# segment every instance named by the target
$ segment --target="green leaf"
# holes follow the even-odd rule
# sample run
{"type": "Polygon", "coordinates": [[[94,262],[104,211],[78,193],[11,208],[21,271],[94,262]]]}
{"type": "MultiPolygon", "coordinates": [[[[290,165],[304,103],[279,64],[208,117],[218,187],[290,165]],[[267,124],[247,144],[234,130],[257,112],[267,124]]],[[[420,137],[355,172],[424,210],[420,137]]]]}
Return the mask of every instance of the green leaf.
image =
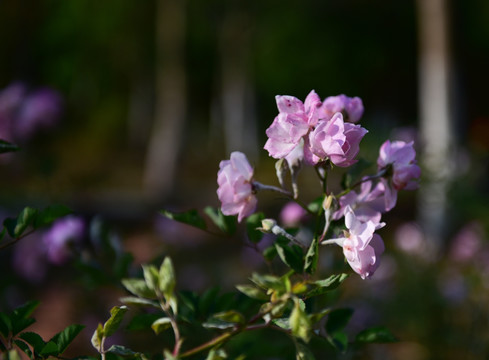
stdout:
{"type": "Polygon", "coordinates": [[[339,274],[332,275],[326,279],[316,281],[309,283],[314,287],[307,293],[307,297],[311,297],[323,294],[324,293],[335,289],[350,275],[343,273],[339,274]]]}
{"type": "Polygon", "coordinates": [[[24,332],[19,335],[19,338],[23,340],[27,343],[33,347],[35,354],[39,354],[45,346],[46,344],[45,342],[39,334],[32,332],[24,332]]]}
{"type": "Polygon", "coordinates": [[[229,323],[240,324],[244,324],[246,321],[244,315],[234,310],[229,310],[227,311],[218,313],[213,315],[213,317],[219,320],[224,321],[229,323]]]}
{"type": "Polygon", "coordinates": [[[140,354],[126,347],[119,345],[113,345],[106,351],[108,352],[119,356],[126,357],[132,357],[137,356],[140,354]]]}
{"type": "Polygon", "coordinates": [[[158,269],[153,265],[142,265],[145,282],[149,289],[155,291],[157,288],[159,291],[159,276],[158,269]]]}
{"type": "Polygon", "coordinates": [[[307,345],[304,344],[296,341],[295,343],[296,349],[296,360],[315,360],[315,358],[312,352],[307,345]]]}
{"type": "Polygon", "coordinates": [[[223,349],[215,349],[215,348],[210,350],[207,357],[206,356],[206,360],[223,360],[228,358],[227,354],[226,353],[223,349]]]}
{"type": "Polygon", "coordinates": [[[102,346],[102,341],[104,337],[104,332],[103,325],[101,324],[99,324],[93,334],[91,340],[92,345],[98,352],[102,352],[104,350],[100,347],[102,346]]]}
{"type": "Polygon", "coordinates": [[[309,274],[314,274],[316,270],[318,261],[318,248],[319,244],[318,239],[317,237],[314,237],[306,254],[304,266],[304,271],[309,274]]]}
{"type": "Polygon", "coordinates": [[[346,333],[342,331],[339,331],[328,337],[328,341],[336,348],[341,352],[345,352],[347,350],[348,344],[348,338],[346,333]]]}
{"type": "Polygon", "coordinates": [[[312,333],[312,329],[309,317],[306,313],[302,308],[300,303],[297,298],[294,301],[294,307],[289,318],[289,321],[291,329],[292,335],[301,339],[305,342],[309,342],[312,333]]]}
{"type": "Polygon", "coordinates": [[[277,248],[276,250],[275,246],[270,246],[266,248],[265,248],[262,253],[264,257],[267,261],[272,261],[275,257],[277,254],[277,248]]]}
{"type": "Polygon", "coordinates": [[[251,285],[236,285],[236,288],[242,293],[251,298],[259,300],[269,300],[269,297],[263,290],[251,285]]]}
{"type": "Polygon", "coordinates": [[[103,327],[103,333],[104,337],[108,337],[110,336],[118,329],[123,318],[128,309],[126,306],[114,306],[110,311],[111,316],[110,317],[105,323],[103,327]]]}
{"type": "Polygon", "coordinates": [[[251,215],[246,219],[246,225],[247,233],[248,237],[251,242],[258,243],[262,238],[264,234],[259,230],[256,229],[262,226],[262,220],[265,219],[265,215],[263,213],[259,212],[251,215]]]}
{"type": "Polygon", "coordinates": [[[321,311],[316,313],[310,314],[310,319],[312,324],[314,324],[318,322],[332,311],[330,308],[327,308],[322,310],[321,311]]]}
{"type": "Polygon", "coordinates": [[[133,306],[150,306],[155,308],[160,309],[160,305],[155,301],[147,300],[149,299],[143,299],[143,298],[128,296],[130,297],[123,297],[118,300],[126,305],[133,306]]]}
{"type": "Polygon", "coordinates": [[[367,343],[388,343],[397,342],[398,340],[387,328],[382,326],[374,327],[361,331],[356,337],[356,342],[367,343]]]}
{"type": "Polygon", "coordinates": [[[353,314],[354,310],[349,308],[343,308],[341,309],[336,309],[330,312],[326,324],[326,329],[328,334],[332,335],[338,332],[342,331],[349,321],[353,314]]]}
{"type": "Polygon", "coordinates": [[[52,337],[51,341],[57,344],[59,350],[59,354],[61,354],[65,351],[68,346],[75,338],[75,337],[86,327],[82,325],[74,324],[67,327],[63,330],[52,337]]]}
{"type": "Polygon", "coordinates": [[[251,281],[255,283],[257,285],[266,290],[272,289],[281,292],[286,292],[287,289],[285,287],[284,281],[280,278],[276,276],[267,274],[263,275],[257,273],[253,273],[251,279],[251,281]]]}
{"type": "Polygon", "coordinates": [[[2,313],[0,313],[0,333],[6,338],[7,338],[12,330],[12,323],[10,319],[6,314],[2,313]]]}
{"type": "Polygon", "coordinates": [[[236,326],[235,324],[220,320],[218,319],[212,318],[202,323],[202,327],[209,329],[220,329],[222,330],[235,328],[236,326]]]}
{"type": "Polygon", "coordinates": [[[322,210],[322,206],[324,199],[324,195],[323,195],[319,197],[318,197],[307,206],[308,210],[312,212],[313,213],[318,213],[322,210]]]}
{"type": "Polygon", "coordinates": [[[157,335],[164,331],[165,330],[171,327],[171,319],[167,317],[163,317],[154,321],[151,327],[155,333],[157,335]]]}
{"type": "Polygon", "coordinates": [[[12,238],[17,238],[21,236],[23,232],[27,229],[28,226],[32,224],[37,214],[38,210],[30,207],[25,207],[21,212],[15,219],[9,218],[5,219],[4,223],[3,223],[7,230],[9,234],[12,238]]]}
{"type": "Polygon", "coordinates": [[[209,206],[204,208],[204,212],[213,222],[220,230],[229,235],[233,235],[236,231],[237,225],[237,216],[227,216],[222,214],[221,210],[209,206]]]}
{"type": "Polygon", "coordinates": [[[179,213],[166,210],[161,210],[160,213],[170,219],[183,223],[202,229],[206,229],[206,225],[205,220],[201,217],[196,209],[193,209],[188,211],[179,213]]]}
{"type": "Polygon", "coordinates": [[[50,224],[59,218],[71,214],[72,212],[68,207],[61,205],[52,205],[38,212],[38,213],[34,220],[33,227],[35,228],[39,228],[50,224]]]}
{"type": "Polygon", "coordinates": [[[47,357],[48,356],[55,356],[59,355],[59,351],[60,352],[58,347],[57,344],[52,341],[48,341],[50,342],[47,342],[43,349],[39,352],[39,355],[47,357]]]}
{"type": "Polygon", "coordinates": [[[12,335],[14,336],[34,323],[35,323],[35,319],[29,317],[37,307],[39,305],[39,301],[31,301],[15,309],[9,317],[10,318],[12,335]]]}
{"type": "Polygon", "coordinates": [[[15,339],[14,342],[30,359],[34,359],[35,358],[35,354],[33,354],[31,350],[27,344],[23,341],[15,339]]]}
{"type": "Polygon", "coordinates": [[[303,254],[302,250],[299,245],[294,245],[290,246],[276,241],[275,246],[278,254],[282,261],[297,273],[300,274],[302,273],[304,267],[303,260],[303,254]]]}
{"type": "Polygon", "coordinates": [[[178,360],[178,357],[174,356],[169,350],[165,349],[164,352],[164,360],[178,360]]]}
{"type": "Polygon", "coordinates": [[[160,290],[165,296],[169,300],[173,295],[174,289],[176,285],[176,281],[174,268],[170,257],[166,257],[163,262],[159,270],[159,286],[160,290]]]}
{"type": "Polygon", "coordinates": [[[13,152],[18,151],[20,148],[18,146],[8,142],[4,140],[0,140],[0,154],[2,153],[13,152]]]}
{"type": "Polygon", "coordinates": [[[122,285],[130,292],[135,295],[143,298],[152,299],[157,299],[155,291],[149,288],[144,280],[135,278],[131,278],[129,279],[122,279],[122,285]]]}

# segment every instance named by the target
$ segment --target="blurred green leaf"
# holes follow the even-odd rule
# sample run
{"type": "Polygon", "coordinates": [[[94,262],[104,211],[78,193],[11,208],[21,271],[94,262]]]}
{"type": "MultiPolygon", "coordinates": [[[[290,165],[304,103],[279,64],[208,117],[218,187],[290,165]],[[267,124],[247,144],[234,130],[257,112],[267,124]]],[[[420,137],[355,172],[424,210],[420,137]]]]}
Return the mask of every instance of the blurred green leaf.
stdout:
{"type": "Polygon", "coordinates": [[[132,357],[137,356],[140,354],[126,347],[119,345],[113,345],[106,351],[109,353],[124,357],[132,357]]]}
{"type": "Polygon", "coordinates": [[[4,313],[0,313],[0,332],[6,339],[9,335],[9,334],[12,330],[12,323],[9,317],[5,314],[4,313]]]}
{"type": "Polygon", "coordinates": [[[27,229],[28,226],[32,224],[37,214],[38,210],[30,207],[25,207],[21,212],[15,219],[11,218],[7,218],[3,223],[7,230],[9,234],[12,238],[17,238],[21,236],[23,232],[27,229]]]}
{"type": "Polygon", "coordinates": [[[149,288],[144,280],[135,278],[132,278],[128,279],[122,279],[122,285],[130,292],[135,295],[143,298],[152,299],[157,299],[156,295],[155,291],[154,291],[149,288]]]}
{"type": "Polygon", "coordinates": [[[30,359],[35,359],[35,355],[31,350],[27,343],[23,341],[15,339],[14,342],[30,359]]]}
{"type": "Polygon", "coordinates": [[[39,211],[36,216],[33,223],[33,227],[37,229],[38,228],[48,225],[55,221],[57,219],[70,214],[72,211],[68,207],[61,205],[53,205],[39,211]]]}
{"type": "Polygon", "coordinates": [[[110,317],[105,323],[103,327],[103,333],[104,337],[108,337],[112,335],[119,327],[121,322],[122,322],[124,315],[127,311],[128,310],[126,306],[114,306],[110,311],[111,316],[110,317]]]}
{"type": "Polygon", "coordinates": [[[304,265],[303,262],[303,254],[301,247],[295,244],[290,246],[277,241],[275,245],[277,252],[280,258],[283,262],[297,273],[300,274],[303,272],[304,265]]]}
{"type": "Polygon", "coordinates": [[[133,331],[147,330],[151,329],[152,324],[158,319],[161,317],[161,314],[155,313],[143,313],[141,314],[137,314],[133,317],[125,329],[133,331]]]}
{"type": "Polygon", "coordinates": [[[104,337],[104,332],[103,325],[101,324],[99,324],[93,334],[91,340],[92,346],[99,352],[100,352],[104,349],[101,348],[102,344],[102,340],[104,337]]]}
{"type": "Polygon", "coordinates": [[[254,243],[258,243],[262,238],[264,234],[259,230],[256,229],[262,226],[262,220],[265,219],[265,215],[263,213],[259,212],[251,215],[246,219],[246,224],[247,234],[250,241],[254,243]]]}
{"type": "Polygon", "coordinates": [[[46,344],[45,342],[39,334],[32,332],[24,332],[19,335],[19,338],[23,340],[33,347],[35,353],[39,354],[45,346],[46,344]]]}
{"type": "Polygon", "coordinates": [[[204,208],[204,212],[213,222],[220,230],[229,235],[233,235],[236,231],[237,227],[237,216],[227,216],[223,214],[221,210],[209,206],[204,208]]]}
{"type": "Polygon", "coordinates": [[[124,297],[119,299],[119,301],[126,305],[133,306],[150,306],[159,309],[161,308],[159,304],[157,302],[142,298],[129,296],[130,297],[124,297]]]}
{"type": "Polygon", "coordinates": [[[173,297],[173,294],[176,283],[175,273],[174,269],[173,264],[170,257],[166,257],[163,262],[159,270],[159,286],[160,290],[168,300],[173,297]]]}
{"type": "Polygon", "coordinates": [[[20,150],[20,149],[18,146],[8,142],[4,140],[0,140],[0,154],[10,152],[14,152],[20,150]]]}
{"type": "Polygon", "coordinates": [[[335,289],[350,275],[343,273],[337,274],[332,275],[326,279],[316,281],[309,283],[314,287],[307,293],[307,297],[311,297],[323,294],[324,293],[335,289]]]}
{"type": "Polygon", "coordinates": [[[59,354],[61,354],[65,351],[68,346],[75,338],[86,326],[74,324],[69,326],[63,330],[52,337],[51,341],[57,344],[59,350],[59,354]]]}
{"type": "Polygon", "coordinates": [[[194,209],[184,212],[173,212],[166,210],[161,210],[160,213],[170,219],[196,227],[202,229],[206,229],[206,225],[205,220],[201,217],[196,209],[194,209]]]}
{"type": "Polygon", "coordinates": [[[267,274],[263,275],[257,273],[253,273],[250,280],[257,285],[266,290],[271,289],[281,292],[285,292],[287,291],[285,283],[283,279],[279,277],[272,275],[267,274]]]}
{"type": "Polygon", "coordinates": [[[226,353],[223,349],[219,348],[220,349],[211,349],[209,352],[207,358],[206,356],[206,360],[223,360],[228,358],[228,357],[226,353]]]}
{"type": "Polygon", "coordinates": [[[326,330],[328,334],[332,335],[338,332],[342,331],[349,321],[353,314],[354,310],[349,308],[344,308],[340,309],[336,309],[331,311],[328,317],[326,324],[326,330]]]}
{"type": "Polygon", "coordinates": [[[302,307],[298,299],[294,299],[294,307],[291,313],[289,318],[289,322],[292,334],[292,335],[301,339],[305,342],[308,343],[312,334],[312,329],[309,317],[308,316],[302,307]]]}
{"type": "Polygon", "coordinates": [[[164,331],[165,330],[171,327],[171,319],[167,317],[162,317],[154,321],[151,327],[155,333],[157,335],[164,331]]]}
{"type": "Polygon", "coordinates": [[[262,254],[267,261],[272,261],[275,257],[277,255],[277,251],[276,247],[272,245],[264,249],[262,254]]]}
{"type": "Polygon", "coordinates": [[[315,360],[315,358],[312,352],[307,345],[304,344],[296,341],[295,343],[296,349],[296,360],[315,360]]]}
{"type": "Polygon", "coordinates": [[[328,341],[336,348],[341,352],[345,352],[347,350],[348,346],[348,338],[346,333],[342,331],[339,331],[329,336],[328,341]]]}
{"type": "Polygon", "coordinates": [[[269,297],[263,290],[251,285],[236,285],[236,288],[241,292],[247,296],[254,299],[261,300],[269,300],[269,297]]]}
{"type": "Polygon", "coordinates": [[[317,213],[322,210],[322,206],[324,199],[324,195],[322,195],[314,200],[310,203],[309,203],[307,207],[310,212],[318,214],[317,213]]]}
{"type": "Polygon", "coordinates": [[[308,250],[306,254],[304,265],[304,272],[308,273],[309,274],[314,274],[316,270],[317,266],[318,258],[318,248],[319,244],[318,242],[318,238],[315,236],[312,241],[308,250]]]}
{"type": "Polygon", "coordinates": [[[398,340],[387,328],[382,326],[377,326],[379,327],[374,327],[361,331],[356,337],[355,341],[363,343],[386,343],[397,342],[398,340]]]}
{"type": "Polygon", "coordinates": [[[244,315],[234,310],[229,310],[227,311],[218,313],[213,315],[214,318],[230,323],[239,324],[244,324],[246,321],[244,315]]]}
{"type": "Polygon", "coordinates": [[[44,347],[38,354],[44,357],[51,356],[55,356],[59,355],[60,351],[57,344],[55,343],[56,342],[50,341],[46,343],[44,347]]]}
{"type": "Polygon", "coordinates": [[[158,269],[153,265],[142,265],[145,282],[149,289],[154,291],[159,290],[159,276],[158,269]]]}

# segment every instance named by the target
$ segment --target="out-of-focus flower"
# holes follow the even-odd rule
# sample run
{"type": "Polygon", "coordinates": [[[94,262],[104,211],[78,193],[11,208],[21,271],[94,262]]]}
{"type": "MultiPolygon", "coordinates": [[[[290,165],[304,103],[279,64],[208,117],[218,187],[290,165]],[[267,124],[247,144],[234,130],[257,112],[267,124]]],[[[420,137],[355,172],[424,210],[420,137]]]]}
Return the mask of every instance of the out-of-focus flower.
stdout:
{"type": "Polygon", "coordinates": [[[320,161],[329,159],[334,164],[341,167],[348,167],[356,162],[355,158],[359,151],[359,144],[363,137],[368,131],[359,125],[344,123],[342,114],[338,112],[329,121],[320,121],[316,128],[309,134],[308,141],[309,149],[313,156],[306,156],[307,161],[315,164],[320,161]]]}
{"type": "Polygon", "coordinates": [[[28,281],[34,283],[39,283],[43,281],[46,275],[48,264],[46,260],[46,253],[42,238],[40,233],[34,233],[23,239],[14,246],[12,261],[12,266],[19,275],[28,281]]]}
{"type": "Polygon", "coordinates": [[[14,123],[26,92],[26,88],[24,84],[17,82],[7,87],[0,92],[0,139],[14,141],[13,130],[14,123]]]}
{"type": "Polygon", "coordinates": [[[343,94],[339,94],[341,95],[328,97],[323,101],[320,113],[320,117],[327,121],[332,118],[335,113],[340,112],[344,114],[345,120],[354,123],[358,122],[362,116],[364,111],[363,101],[358,97],[349,97],[343,94]]]}
{"type": "Polygon", "coordinates": [[[254,193],[252,184],[253,170],[246,157],[242,152],[232,152],[229,160],[224,160],[220,162],[220,168],[218,172],[218,186],[217,193],[218,197],[221,202],[221,210],[224,215],[238,215],[239,222],[244,218],[250,215],[255,211],[257,203],[257,199],[254,193]]]}
{"type": "Polygon", "coordinates": [[[271,125],[266,131],[268,139],[264,147],[269,153],[271,157],[278,159],[286,157],[301,141],[318,122],[318,110],[321,104],[320,98],[313,90],[307,96],[304,103],[298,99],[292,96],[276,96],[277,106],[279,113],[271,125]]]}
{"type": "Polygon", "coordinates": [[[398,248],[403,251],[407,253],[416,255],[421,256],[425,256],[427,251],[426,246],[421,228],[416,223],[412,222],[408,222],[401,225],[397,227],[395,234],[395,243],[398,248]]]}
{"type": "Polygon", "coordinates": [[[373,181],[364,181],[361,185],[361,189],[360,194],[353,190],[340,198],[339,201],[340,208],[333,213],[333,219],[338,220],[345,215],[347,207],[350,207],[353,211],[358,219],[363,222],[371,221],[377,224],[380,223],[382,212],[385,212],[385,202],[383,197],[385,189],[384,185],[380,181],[372,189],[373,181]]]}
{"type": "Polygon", "coordinates": [[[291,201],[286,204],[282,209],[280,213],[280,219],[283,226],[288,227],[294,227],[299,225],[302,219],[307,213],[305,209],[301,206],[295,202],[291,201]]]}
{"type": "Polygon", "coordinates": [[[449,253],[450,258],[458,262],[465,262],[469,261],[474,260],[476,256],[482,248],[483,229],[479,223],[475,222],[471,222],[463,227],[455,236],[452,243],[449,253]]]}
{"type": "Polygon", "coordinates": [[[402,189],[407,190],[413,190],[417,189],[419,185],[418,181],[422,171],[416,163],[416,153],[413,146],[413,142],[406,143],[402,141],[395,141],[391,143],[388,139],[381,147],[377,163],[379,171],[386,171],[385,175],[381,179],[385,186],[386,212],[395,206],[397,199],[397,192],[402,189]]]}
{"type": "Polygon", "coordinates": [[[43,241],[46,248],[47,254],[49,261],[55,264],[62,264],[69,260],[73,253],[73,247],[81,242],[85,233],[85,224],[82,218],[74,216],[66,216],[55,221],[49,230],[44,234],[43,241]]]}
{"type": "Polygon", "coordinates": [[[379,266],[380,256],[384,251],[385,247],[382,239],[379,235],[374,233],[376,229],[383,227],[385,223],[376,224],[371,221],[363,222],[358,219],[351,208],[347,207],[345,215],[345,224],[348,230],[345,234],[345,237],[334,239],[335,243],[343,247],[344,255],[352,269],[364,279],[371,277],[379,266]]]}

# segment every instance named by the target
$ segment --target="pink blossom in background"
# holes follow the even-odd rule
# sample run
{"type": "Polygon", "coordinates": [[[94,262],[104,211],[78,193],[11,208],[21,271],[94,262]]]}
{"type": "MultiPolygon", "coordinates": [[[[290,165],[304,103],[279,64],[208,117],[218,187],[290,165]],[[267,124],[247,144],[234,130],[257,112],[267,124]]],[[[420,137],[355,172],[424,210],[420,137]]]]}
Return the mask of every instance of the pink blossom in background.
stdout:
{"type": "Polygon", "coordinates": [[[301,206],[295,202],[291,201],[286,204],[282,209],[280,213],[280,220],[284,227],[293,227],[298,226],[303,218],[307,213],[305,209],[301,206]]]}
{"type": "Polygon", "coordinates": [[[358,219],[351,208],[348,207],[345,214],[345,222],[348,232],[345,237],[336,239],[336,243],[343,247],[344,255],[352,269],[364,279],[371,277],[379,266],[380,256],[385,250],[384,244],[382,239],[378,234],[374,234],[375,230],[384,226],[384,223],[376,224],[371,221],[363,222],[358,219]]]}
{"type": "Polygon", "coordinates": [[[345,121],[348,121],[354,123],[358,122],[362,116],[364,111],[363,101],[358,97],[349,97],[343,94],[339,94],[341,95],[327,97],[323,102],[321,107],[320,114],[321,119],[328,120],[332,118],[336,112],[341,112],[345,117],[345,121]]]}
{"type": "Polygon", "coordinates": [[[427,249],[422,230],[419,225],[414,222],[409,222],[399,225],[395,232],[395,243],[398,248],[403,251],[407,253],[416,255],[421,256],[425,256],[427,249]]]}
{"type": "Polygon", "coordinates": [[[476,222],[472,222],[467,224],[457,233],[452,241],[449,253],[450,258],[458,262],[464,262],[473,261],[482,248],[483,242],[483,230],[481,225],[476,222]]]}
{"type": "Polygon", "coordinates": [[[305,151],[305,158],[310,163],[315,164],[320,161],[329,159],[334,164],[341,167],[347,167],[358,161],[354,159],[359,151],[359,144],[363,137],[368,131],[360,126],[348,123],[344,123],[342,113],[336,113],[329,121],[320,121],[317,127],[309,134],[307,146],[309,146],[310,154],[305,151]]]}
{"type": "Polygon", "coordinates": [[[244,154],[240,152],[232,152],[229,160],[224,160],[219,163],[220,168],[218,172],[218,186],[217,193],[218,197],[221,202],[221,210],[224,215],[238,215],[239,222],[244,218],[254,213],[257,203],[257,199],[253,191],[252,181],[253,175],[253,169],[244,154]]]}
{"type": "Polygon", "coordinates": [[[42,240],[42,236],[41,233],[34,233],[18,242],[13,248],[12,265],[16,272],[16,273],[31,283],[41,283],[44,279],[47,273],[48,265],[46,258],[46,250],[42,240]]]}
{"type": "Polygon", "coordinates": [[[23,100],[26,90],[25,84],[18,82],[12,84],[0,92],[0,139],[10,141],[14,141],[13,126],[23,100]]]}
{"type": "Polygon", "coordinates": [[[60,265],[70,259],[73,253],[73,247],[81,242],[85,233],[85,223],[81,218],[74,216],[66,216],[55,221],[49,230],[43,235],[43,242],[47,252],[47,256],[50,262],[60,265]]]}
{"type": "Polygon", "coordinates": [[[373,181],[366,181],[361,184],[360,194],[353,190],[340,198],[339,201],[340,208],[333,213],[333,219],[338,220],[344,216],[347,208],[350,207],[353,211],[358,219],[363,222],[371,221],[375,223],[380,223],[382,212],[385,212],[385,205],[384,194],[385,188],[383,184],[379,182],[372,189],[373,181]]]}
{"type": "Polygon", "coordinates": [[[386,188],[385,192],[386,208],[386,212],[394,207],[397,201],[397,192],[402,189],[407,190],[416,190],[419,186],[419,179],[421,174],[421,170],[416,162],[416,153],[413,146],[413,142],[406,143],[403,141],[394,141],[391,143],[388,139],[381,147],[377,161],[379,171],[383,170],[387,171],[382,180],[386,188]]]}
{"type": "Polygon", "coordinates": [[[300,143],[301,139],[309,133],[310,129],[316,125],[318,121],[318,109],[321,104],[319,96],[312,90],[306,98],[305,103],[292,96],[276,96],[277,106],[279,113],[271,125],[266,131],[268,139],[264,147],[269,153],[271,157],[278,159],[284,158],[300,143]]]}

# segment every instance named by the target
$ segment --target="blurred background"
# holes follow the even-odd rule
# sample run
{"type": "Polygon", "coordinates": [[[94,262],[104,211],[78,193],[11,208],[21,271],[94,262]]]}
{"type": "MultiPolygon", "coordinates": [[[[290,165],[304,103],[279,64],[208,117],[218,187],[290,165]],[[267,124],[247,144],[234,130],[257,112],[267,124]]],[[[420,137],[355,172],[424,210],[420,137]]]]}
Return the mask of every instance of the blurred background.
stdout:
{"type": "MultiPolygon", "coordinates": [[[[489,110],[486,97],[489,80],[489,1],[428,0],[391,2],[378,0],[308,1],[153,0],[143,1],[0,1],[0,138],[21,146],[20,152],[0,156],[0,211],[3,218],[16,214],[26,205],[44,207],[55,202],[69,206],[77,214],[61,232],[74,239],[75,249],[89,242],[94,255],[120,260],[120,270],[98,268],[108,279],[89,278],[83,250],[72,256],[73,249],[46,253],[53,229],[33,235],[0,254],[2,311],[33,297],[43,301],[37,313],[37,329],[47,338],[72,322],[85,323],[85,343],[124,291],[110,282],[134,270],[130,267],[170,253],[175,260],[180,287],[197,291],[216,284],[228,290],[262,265],[241,241],[216,238],[164,219],[158,209],[184,210],[218,205],[216,177],[219,161],[237,149],[246,153],[254,167],[258,181],[276,185],[274,162],[263,148],[267,129],[277,112],[274,98],[276,94],[297,96],[302,101],[313,88],[322,98],[340,94],[361,97],[366,108],[361,124],[370,131],[361,144],[361,155],[375,164],[379,146],[387,139],[414,140],[423,172],[420,191],[401,193],[397,207],[384,217],[388,225],[381,233],[387,249],[377,274],[371,281],[351,278],[337,303],[357,309],[350,326],[387,325],[402,341],[396,344],[370,347],[350,358],[379,359],[486,359],[489,354],[489,181],[489,110]],[[118,255],[129,251],[134,259],[118,255]],[[53,321],[53,308],[59,316],[53,321]]],[[[301,173],[305,201],[313,200],[320,190],[312,173],[301,173]]],[[[286,202],[267,195],[259,201],[259,210],[275,216],[286,202]]]]}

